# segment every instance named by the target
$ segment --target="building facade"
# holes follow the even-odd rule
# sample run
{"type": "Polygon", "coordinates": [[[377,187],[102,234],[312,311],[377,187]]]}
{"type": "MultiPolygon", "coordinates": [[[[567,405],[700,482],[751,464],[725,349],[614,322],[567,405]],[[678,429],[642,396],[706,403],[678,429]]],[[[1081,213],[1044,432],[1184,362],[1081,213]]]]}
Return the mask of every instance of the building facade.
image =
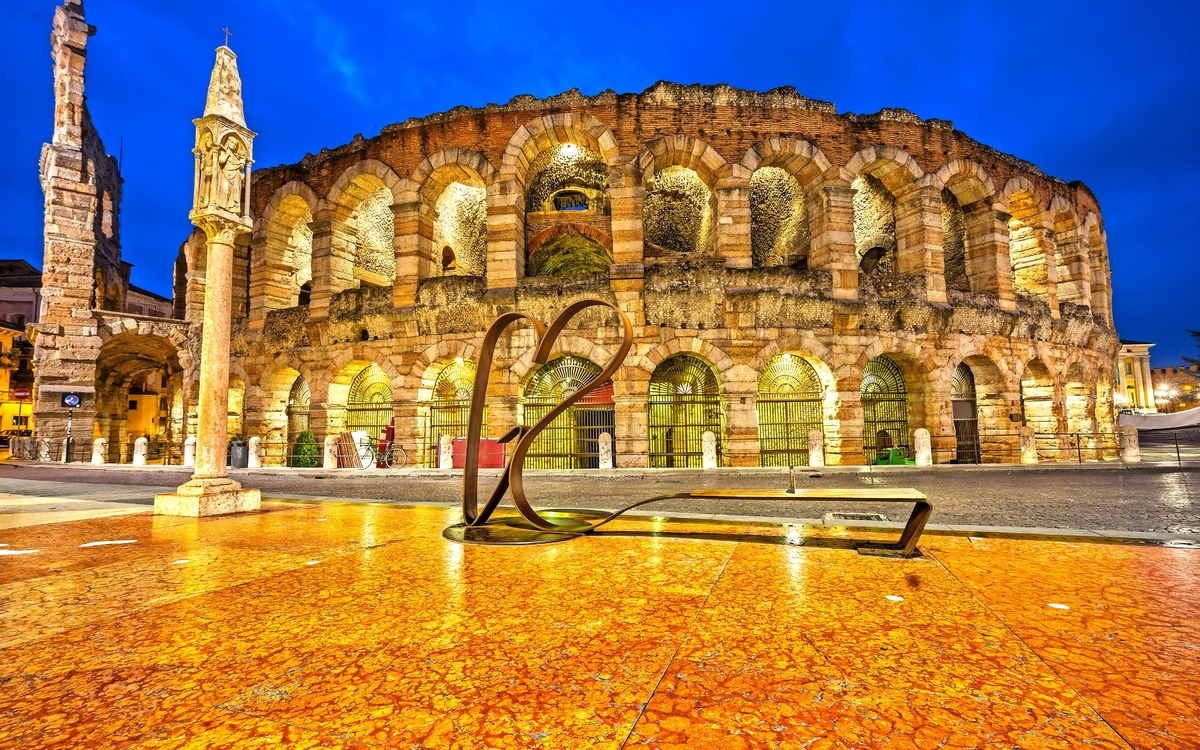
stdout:
{"type": "MultiPolygon", "coordinates": [[[[1017,461],[1018,428],[1032,426],[1049,459],[1075,434],[1088,434],[1088,456],[1099,458],[1114,427],[1113,389],[1118,340],[1113,328],[1107,246],[1098,202],[1087,186],[1050,177],[1033,165],[978,143],[942,120],[923,120],[902,109],[854,116],[785,88],[766,92],[660,83],[639,94],[519,96],[506,104],[454,110],[385,127],[379,135],[255,173],[249,202],[255,224],[235,253],[230,432],[263,437],[269,463],[283,463],[299,432],[310,428],[319,439],[352,428],[380,435],[387,424],[420,465],[434,465],[439,438],[462,436],[481,334],[496,314],[517,309],[547,322],[573,300],[596,297],[616,304],[634,323],[635,348],[612,380],[560,418],[535,446],[530,465],[560,468],[596,467],[600,435],[612,435],[618,467],[698,467],[705,433],[714,433],[720,463],[735,466],[805,464],[814,431],[830,464],[866,464],[885,447],[911,447],[915,429],[930,430],[935,462],[1017,461]]],[[[174,320],[112,314],[97,305],[86,325],[95,405],[95,434],[122,440],[131,378],[152,367],[164,376],[170,435],[181,440],[193,416],[206,263],[204,236],[196,231],[183,244],[175,267],[174,320]]],[[[617,320],[589,311],[568,324],[546,366],[532,363],[532,331],[520,329],[500,341],[489,386],[486,425],[492,438],[533,420],[600,370],[617,346],[617,320]]],[[[62,341],[71,320],[47,316],[62,341]]],[[[48,229],[47,257],[59,252],[48,229]]],[[[104,243],[92,238],[98,266],[104,243]]]]}
{"type": "Polygon", "coordinates": [[[1150,364],[1150,356],[1149,349],[1155,345],[1153,343],[1122,340],[1118,354],[1118,365],[1119,385],[1117,393],[1117,404],[1119,408],[1141,413],[1157,413],[1153,373],[1150,364]]]}

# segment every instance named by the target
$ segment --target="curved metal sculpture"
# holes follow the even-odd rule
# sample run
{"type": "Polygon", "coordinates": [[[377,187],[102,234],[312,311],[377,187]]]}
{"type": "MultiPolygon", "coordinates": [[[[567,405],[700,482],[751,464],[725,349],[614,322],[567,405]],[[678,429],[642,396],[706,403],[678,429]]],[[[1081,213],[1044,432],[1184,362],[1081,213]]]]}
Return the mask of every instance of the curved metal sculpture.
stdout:
{"type": "Polygon", "coordinates": [[[479,351],[470,408],[463,480],[463,523],[450,526],[442,534],[452,541],[477,544],[538,544],[565,541],[593,531],[637,507],[669,499],[704,498],[756,500],[803,499],[817,501],[913,502],[915,508],[897,544],[866,542],[859,546],[860,553],[896,556],[913,556],[917,542],[933,508],[922,493],[904,489],[875,489],[784,491],[756,490],[702,490],[661,495],[639,501],[610,513],[591,511],[544,511],[540,515],[530,504],[524,491],[523,474],[525,457],[540,432],[549,427],[556,418],[611,379],[628,354],[634,341],[631,321],[617,306],[602,300],[584,299],[571,304],[547,327],[533,317],[519,312],[507,312],[496,319],[487,331],[479,351]],[[593,378],[571,393],[532,426],[515,426],[499,442],[517,441],[497,485],[481,510],[478,495],[478,471],[484,410],[494,351],[501,335],[512,324],[525,319],[536,332],[537,345],[533,363],[544,366],[562,329],[579,313],[594,306],[611,309],[621,321],[623,335],[618,351],[593,378]],[[509,493],[521,517],[491,517],[504,496],[509,493]]]}

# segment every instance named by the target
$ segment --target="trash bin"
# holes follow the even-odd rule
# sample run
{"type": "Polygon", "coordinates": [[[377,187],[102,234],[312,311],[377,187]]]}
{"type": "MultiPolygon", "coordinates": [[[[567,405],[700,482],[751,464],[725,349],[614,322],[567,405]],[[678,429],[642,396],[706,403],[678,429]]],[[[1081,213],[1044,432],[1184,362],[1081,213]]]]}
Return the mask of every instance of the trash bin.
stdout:
{"type": "Polygon", "coordinates": [[[243,440],[235,440],[230,442],[230,468],[248,468],[248,448],[247,441],[243,440]]]}

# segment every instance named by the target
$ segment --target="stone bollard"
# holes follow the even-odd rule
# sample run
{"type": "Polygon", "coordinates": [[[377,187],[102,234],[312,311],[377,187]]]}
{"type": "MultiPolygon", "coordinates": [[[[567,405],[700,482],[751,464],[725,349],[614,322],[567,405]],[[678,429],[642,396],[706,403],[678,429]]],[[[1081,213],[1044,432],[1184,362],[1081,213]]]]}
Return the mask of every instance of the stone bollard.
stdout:
{"type": "Polygon", "coordinates": [[[338,466],[337,449],[337,442],[338,438],[334,435],[328,435],[325,439],[323,445],[323,469],[336,469],[338,466]]]}
{"type": "Polygon", "coordinates": [[[261,437],[257,436],[251,436],[248,441],[248,455],[247,468],[262,468],[261,453],[261,437]]]}
{"type": "Polygon", "coordinates": [[[197,443],[197,437],[194,435],[188,435],[185,439],[183,446],[182,466],[186,468],[194,468],[197,443]]]}
{"type": "Polygon", "coordinates": [[[93,448],[91,460],[91,464],[99,466],[105,464],[106,460],[106,454],[107,440],[104,438],[96,438],[93,443],[93,448]]]}
{"type": "Polygon", "coordinates": [[[917,466],[932,466],[931,436],[928,430],[924,428],[918,428],[914,433],[914,440],[915,462],[917,466]]]}
{"type": "Polygon", "coordinates": [[[438,460],[437,465],[439,469],[445,470],[449,470],[453,468],[453,443],[454,437],[450,435],[443,435],[439,437],[438,450],[438,460]]]}
{"type": "Polygon", "coordinates": [[[1121,427],[1122,440],[1121,453],[1122,462],[1129,463],[1137,463],[1141,462],[1140,453],[1139,435],[1136,428],[1130,425],[1126,425],[1121,427]]]}
{"type": "Polygon", "coordinates": [[[148,441],[146,437],[140,437],[135,440],[132,466],[145,466],[147,461],[148,441]]]}
{"type": "Polygon", "coordinates": [[[808,432],[809,464],[810,467],[825,467],[824,444],[823,431],[814,429],[808,432]]]}
{"type": "Polygon", "coordinates": [[[717,467],[716,436],[712,431],[705,431],[702,436],[702,467],[705,469],[713,469],[717,467]]]}
{"type": "Polygon", "coordinates": [[[48,462],[52,460],[51,451],[52,442],[50,438],[37,438],[37,460],[40,461],[48,462]]]}
{"type": "Polygon", "coordinates": [[[1023,464],[1038,464],[1037,443],[1036,438],[1033,428],[1026,426],[1019,428],[1020,452],[1020,462],[1023,464]]]}
{"type": "Polygon", "coordinates": [[[599,469],[614,469],[614,463],[612,439],[612,435],[607,432],[601,432],[598,437],[599,469]]]}

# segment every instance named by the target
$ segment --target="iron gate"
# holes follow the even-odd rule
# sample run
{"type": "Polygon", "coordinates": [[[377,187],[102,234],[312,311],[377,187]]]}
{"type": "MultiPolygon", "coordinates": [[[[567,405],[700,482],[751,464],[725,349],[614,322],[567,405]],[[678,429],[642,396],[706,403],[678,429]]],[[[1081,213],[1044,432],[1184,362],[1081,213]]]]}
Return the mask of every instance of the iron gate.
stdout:
{"type": "MultiPolygon", "coordinates": [[[[454,438],[465,438],[468,430],[470,406],[476,372],[476,364],[470,360],[460,359],[442,369],[435,382],[424,437],[425,448],[423,464],[427,467],[438,468],[440,438],[445,434],[454,438]]],[[[483,414],[481,435],[487,436],[487,410],[485,406],[483,414]]]]}
{"type": "Polygon", "coordinates": [[[824,391],[815,369],[804,358],[791,354],[782,354],[772,358],[763,369],[758,382],[757,407],[760,466],[809,466],[808,434],[812,430],[819,430],[824,435],[824,420],[823,415],[824,391]]]}
{"type": "Polygon", "coordinates": [[[309,387],[302,376],[297,376],[289,395],[286,412],[287,418],[287,431],[288,457],[287,465],[292,465],[292,458],[295,453],[295,444],[299,435],[310,428],[310,405],[311,397],[309,387]]]}
{"type": "Polygon", "coordinates": [[[902,372],[894,361],[884,356],[878,356],[869,361],[865,367],[860,393],[863,416],[863,451],[871,459],[880,451],[889,447],[903,447],[907,456],[911,451],[908,423],[908,397],[902,372]]]}
{"type": "Polygon", "coordinates": [[[722,466],[727,464],[725,444],[724,411],[716,375],[708,365],[695,357],[680,355],[666,360],[657,367],[649,384],[648,414],[649,456],[651,468],[673,468],[680,467],[703,468],[703,432],[712,431],[716,437],[717,464],[722,466]]]}
{"type": "Polygon", "coordinates": [[[972,371],[966,363],[960,363],[952,375],[951,391],[952,409],[956,438],[956,456],[955,463],[966,464],[981,464],[981,454],[975,383],[972,371]]]}
{"type": "MultiPolygon", "coordinates": [[[[601,433],[615,436],[615,413],[612,382],[608,381],[561,414],[535,438],[526,457],[526,467],[544,469],[599,468],[599,437],[601,433]]],[[[547,363],[534,374],[524,392],[523,425],[533,426],[566,398],[599,375],[603,369],[586,358],[568,355],[547,363]]]]}
{"type": "Polygon", "coordinates": [[[346,430],[351,431],[365,431],[372,439],[377,440],[382,438],[386,427],[391,424],[395,414],[390,380],[378,365],[372,364],[362,370],[355,378],[351,385],[347,402],[346,417],[346,430]]]}

